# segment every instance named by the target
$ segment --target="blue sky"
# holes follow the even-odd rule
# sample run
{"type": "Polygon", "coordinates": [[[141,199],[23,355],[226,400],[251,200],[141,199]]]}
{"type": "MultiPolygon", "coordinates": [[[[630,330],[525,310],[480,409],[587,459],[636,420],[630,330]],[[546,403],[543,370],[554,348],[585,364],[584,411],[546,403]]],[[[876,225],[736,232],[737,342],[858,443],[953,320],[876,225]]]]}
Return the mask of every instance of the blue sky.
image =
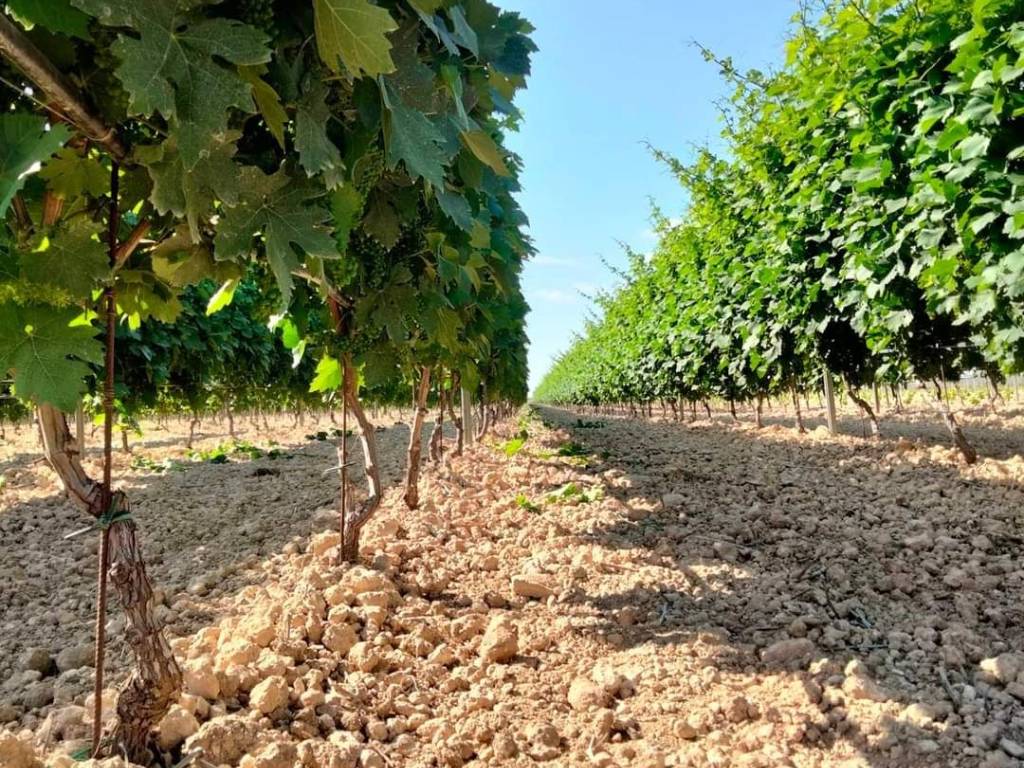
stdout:
{"type": "Polygon", "coordinates": [[[519,200],[530,219],[530,232],[539,253],[524,269],[524,291],[532,310],[529,318],[531,389],[537,385],[553,359],[582,327],[592,304],[580,294],[611,286],[616,281],[601,259],[621,267],[625,262],[619,241],[645,253],[655,244],[650,222],[651,198],[668,216],[679,216],[684,203],[680,186],[649,154],[644,141],[687,160],[697,145],[717,143],[720,126],[715,101],[730,93],[715,65],[706,63],[691,41],[696,40],[722,56],[731,56],[738,67],[770,69],[781,63],[789,20],[798,5],[792,0],[498,0],[502,8],[519,11],[537,27],[533,37],[539,47],[527,89],[516,98],[526,117],[521,132],[508,137],[508,145],[525,159],[519,200]]]}

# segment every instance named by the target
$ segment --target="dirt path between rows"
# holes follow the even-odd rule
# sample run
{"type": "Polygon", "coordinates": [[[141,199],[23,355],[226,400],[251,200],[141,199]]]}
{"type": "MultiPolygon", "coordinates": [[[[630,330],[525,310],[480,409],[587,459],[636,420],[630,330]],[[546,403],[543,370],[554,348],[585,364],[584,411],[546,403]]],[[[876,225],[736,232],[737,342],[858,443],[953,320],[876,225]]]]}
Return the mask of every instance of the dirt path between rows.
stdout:
{"type": "MultiPolygon", "coordinates": [[[[1020,524],[1024,462],[1015,454],[962,468],[951,450],[930,439],[869,441],[771,425],[763,429],[703,421],[688,425],[596,417],[543,408],[530,423],[499,425],[492,439],[425,475],[421,510],[408,512],[393,489],[364,540],[364,566],[335,568],[336,534],[322,533],[294,542],[292,536],[331,526],[332,479],[322,477],[334,447],[279,434],[292,459],[272,460],[280,475],[253,476],[269,459],[195,468],[134,480],[133,498],[191,495],[188,510],[166,524],[195,538],[196,547],[161,552],[155,571],[172,586],[167,603],[176,653],[188,669],[188,691],[159,734],[172,760],[201,748],[211,763],[251,768],[503,765],[694,766],[1017,766],[1024,751],[1024,644],[1020,524]],[[529,435],[521,447],[513,439],[524,425],[529,435]]],[[[90,679],[88,668],[29,680],[21,657],[44,626],[52,638],[87,643],[89,631],[58,616],[53,629],[38,606],[81,565],[81,584],[74,593],[88,616],[91,558],[55,560],[52,527],[39,513],[70,514],[39,468],[20,468],[14,491],[43,496],[5,509],[3,551],[6,565],[34,541],[35,562],[21,561],[24,589],[43,588],[5,614],[1,664],[18,684],[0,694],[16,714],[7,731],[26,727],[49,745],[49,766],[83,737],[84,698],[62,678],[90,679]],[[49,685],[61,695],[37,708],[26,705],[24,693],[49,685]]],[[[403,432],[399,426],[387,442],[391,479],[397,479],[403,432]]],[[[162,531],[155,515],[144,522],[158,542],[162,531]]]]}

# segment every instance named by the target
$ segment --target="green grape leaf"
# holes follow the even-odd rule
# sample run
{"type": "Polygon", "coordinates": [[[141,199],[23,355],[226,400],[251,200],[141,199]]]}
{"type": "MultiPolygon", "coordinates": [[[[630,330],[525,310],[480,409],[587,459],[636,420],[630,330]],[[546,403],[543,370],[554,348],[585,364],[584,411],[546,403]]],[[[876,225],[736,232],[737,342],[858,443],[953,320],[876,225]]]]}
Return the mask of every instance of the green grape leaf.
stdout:
{"type": "Polygon", "coordinates": [[[58,150],[71,135],[63,125],[58,124],[47,130],[45,120],[34,115],[21,113],[0,114],[0,220],[4,217],[13,198],[24,185],[28,176],[43,162],[58,150]]]}
{"type": "Polygon", "coordinates": [[[371,196],[362,223],[362,227],[365,232],[375,239],[386,249],[392,248],[397,242],[401,234],[401,218],[386,196],[375,190],[371,196]]]}
{"type": "Polygon", "coordinates": [[[479,48],[478,39],[476,33],[469,24],[461,7],[454,6],[448,9],[448,14],[452,21],[455,40],[463,47],[471,51],[475,56],[479,56],[479,48]]]}
{"type": "Polygon", "coordinates": [[[476,223],[473,217],[469,203],[463,195],[439,188],[435,192],[440,208],[458,227],[467,232],[472,232],[476,223]]]}
{"type": "Polygon", "coordinates": [[[107,193],[110,183],[110,172],[94,157],[83,157],[70,147],[62,149],[40,169],[39,176],[47,182],[48,189],[55,195],[66,200],[70,200],[83,195],[97,197],[107,193]]]}
{"type": "Polygon", "coordinates": [[[288,116],[283,106],[279,94],[260,76],[266,73],[266,66],[241,66],[238,71],[242,79],[249,83],[258,109],[264,120],[269,131],[282,149],[285,148],[285,125],[288,120],[288,116]]]}
{"type": "Polygon", "coordinates": [[[386,349],[371,349],[362,360],[361,376],[363,385],[367,387],[383,386],[394,380],[398,372],[395,355],[386,349]]]}
{"type": "Polygon", "coordinates": [[[326,186],[330,189],[342,186],[344,166],[339,149],[327,135],[326,129],[331,117],[331,112],[326,102],[327,88],[321,83],[317,83],[303,98],[298,105],[296,117],[295,146],[299,154],[300,163],[309,177],[323,173],[326,186]]]}
{"type": "Polygon", "coordinates": [[[505,163],[500,150],[493,138],[486,131],[478,130],[463,131],[460,135],[463,142],[479,160],[487,165],[498,174],[502,176],[510,176],[510,171],[505,163]]]}
{"type": "Polygon", "coordinates": [[[965,161],[984,156],[987,152],[991,141],[990,137],[980,134],[972,134],[957,144],[960,154],[961,161],[965,161]]]}
{"type": "Polygon", "coordinates": [[[426,27],[435,34],[438,39],[449,53],[457,57],[460,53],[456,42],[451,34],[442,18],[434,12],[439,8],[435,7],[432,11],[427,11],[422,9],[413,3],[414,9],[426,27]]]}
{"type": "Polygon", "coordinates": [[[127,316],[128,324],[132,330],[138,330],[142,321],[150,318],[165,323],[174,323],[180,314],[182,306],[176,292],[156,277],[154,273],[144,270],[121,270],[118,274],[117,306],[120,312],[127,316]]]}
{"type": "Polygon", "coordinates": [[[71,6],[70,0],[7,0],[6,5],[13,15],[27,26],[40,26],[51,32],[80,38],[85,40],[89,39],[87,24],[89,19],[85,14],[71,6]]]}
{"type": "Polygon", "coordinates": [[[425,64],[418,51],[419,45],[419,25],[410,18],[393,37],[394,44],[393,57],[396,67],[395,71],[384,78],[397,97],[407,106],[428,113],[439,111],[443,104],[434,85],[436,75],[433,69],[425,64]]]}
{"type": "Polygon", "coordinates": [[[386,36],[397,29],[397,25],[387,10],[374,5],[367,0],[314,0],[314,21],[317,44],[321,59],[335,72],[343,72],[342,65],[354,76],[358,77],[364,74],[374,76],[394,71],[395,67],[390,54],[391,44],[386,36]]]}
{"type": "Polygon", "coordinates": [[[215,260],[209,244],[205,242],[196,243],[192,241],[187,225],[179,225],[178,229],[168,238],[159,243],[151,252],[151,260],[153,272],[159,279],[172,286],[179,287],[196,284],[206,279],[222,282],[233,279],[237,281],[242,275],[241,267],[233,262],[219,262],[215,260]]]}
{"type": "Polygon", "coordinates": [[[157,112],[169,122],[186,169],[191,170],[204,158],[212,137],[227,130],[228,109],[235,107],[249,113],[254,109],[251,86],[241,78],[236,69],[225,66],[222,61],[238,65],[258,65],[270,61],[271,55],[265,34],[238,21],[222,18],[207,18],[191,12],[205,0],[73,0],[77,6],[108,26],[131,27],[137,34],[137,38],[121,34],[111,49],[121,62],[116,71],[130,97],[130,113],[147,116],[157,112]]]}
{"type": "Polygon", "coordinates": [[[326,353],[317,364],[315,375],[309,386],[309,392],[335,392],[341,387],[342,379],[342,372],[340,362],[326,353]]]}
{"type": "Polygon", "coordinates": [[[238,168],[234,160],[236,148],[235,142],[240,134],[230,131],[212,138],[206,157],[202,163],[192,168],[187,168],[173,138],[158,145],[139,147],[135,155],[148,170],[153,182],[151,201],[159,212],[185,216],[194,242],[199,242],[201,225],[212,213],[214,199],[230,206],[237,202],[239,195],[238,168]]]}
{"type": "Polygon", "coordinates": [[[88,363],[98,364],[102,363],[102,347],[95,338],[95,328],[80,320],[81,314],[77,309],[59,309],[49,306],[18,306],[8,303],[0,305],[0,370],[13,372],[15,389],[19,397],[51,404],[65,411],[73,411],[85,388],[83,379],[91,373],[88,363]]]}
{"type": "Polygon", "coordinates": [[[239,279],[231,279],[224,282],[210,298],[207,305],[206,314],[208,316],[212,315],[231,304],[240,281],[239,279]]]}
{"type": "Polygon", "coordinates": [[[440,145],[444,143],[444,137],[426,115],[405,105],[387,83],[381,83],[385,104],[388,108],[386,125],[387,133],[387,154],[388,164],[391,169],[396,168],[399,162],[403,162],[410,176],[423,178],[440,188],[443,184],[447,157],[440,145]]]}
{"type": "Polygon", "coordinates": [[[47,236],[40,237],[31,251],[20,253],[21,275],[31,282],[58,287],[66,291],[77,300],[89,300],[93,289],[108,276],[110,271],[107,247],[99,238],[104,236],[105,227],[82,217],[77,217],[47,236]]]}
{"type": "Polygon", "coordinates": [[[292,178],[283,170],[268,176],[254,168],[245,168],[242,174],[241,186],[243,193],[238,204],[226,209],[222,216],[215,239],[215,255],[218,260],[236,260],[252,252],[253,238],[256,233],[263,233],[267,257],[280,289],[284,307],[290,303],[293,288],[292,273],[301,266],[295,245],[308,256],[324,259],[339,258],[339,252],[327,224],[331,219],[331,213],[321,206],[307,204],[322,193],[292,178]]]}
{"type": "Polygon", "coordinates": [[[347,253],[351,233],[357,225],[364,206],[364,201],[357,188],[352,184],[348,184],[333,191],[330,198],[330,205],[334,223],[334,236],[340,253],[347,253]]]}

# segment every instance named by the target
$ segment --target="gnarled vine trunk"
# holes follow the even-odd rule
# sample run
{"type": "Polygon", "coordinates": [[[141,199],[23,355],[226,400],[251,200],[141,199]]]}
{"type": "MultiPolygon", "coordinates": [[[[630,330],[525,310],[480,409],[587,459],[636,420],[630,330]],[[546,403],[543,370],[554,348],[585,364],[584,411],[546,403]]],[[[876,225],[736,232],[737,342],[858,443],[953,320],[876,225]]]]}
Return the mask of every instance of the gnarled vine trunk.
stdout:
{"type": "Polygon", "coordinates": [[[457,413],[453,404],[454,393],[459,391],[461,375],[456,372],[452,374],[452,383],[451,390],[453,397],[452,399],[446,399],[446,406],[450,417],[456,431],[456,442],[454,454],[458,456],[462,455],[464,444],[464,429],[461,412],[457,413]]]}
{"type": "Polygon", "coordinates": [[[381,502],[381,487],[374,426],[367,417],[358,395],[358,378],[348,354],[344,357],[344,394],[346,403],[360,427],[360,440],[365,462],[365,471],[368,489],[368,496],[357,508],[350,512],[345,524],[341,550],[341,559],[345,562],[354,563],[358,561],[360,530],[378,509],[381,502]]]}
{"type": "Polygon", "coordinates": [[[422,429],[427,413],[426,403],[429,392],[431,376],[431,371],[429,367],[423,366],[420,371],[420,380],[416,394],[415,409],[411,426],[407,454],[404,500],[409,509],[417,509],[419,500],[418,489],[418,483],[421,459],[422,435],[422,429]]]}
{"type": "Polygon", "coordinates": [[[934,383],[937,401],[945,424],[952,437],[955,444],[967,464],[973,464],[977,461],[978,455],[976,450],[968,440],[947,403],[941,383],[935,379],[934,383]]]}
{"type": "Polygon", "coordinates": [[[37,413],[46,458],[60,479],[68,496],[91,516],[99,518],[109,511],[108,517],[122,517],[108,527],[109,576],[126,616],[125,639],[135,656],[136,666],[120,690],[116,707],[117,715],[112,728],[105,737],[105,753],[112,756],[124,755],[133,762],[146,764],[149,760],[148,747],[151,732],[179,696],[182,682],[181,673],[159,623],[153,614],[152,587],[138,546],[136,525],[129,516],[130,505],[126,495],[119,490],[113,493],[109,510],[105,509],[102,485],[89,477],[81,465],[78,451],[63,414],[50,405],[39,405],[37,413]]]}
{"type": "Polygon", "coordinates": [[[763,407],[764,399],[761,394],[757,394],[755,401],[755,419],[756,427],[760,429],[763,427],[763,407]]]}
{"type": "Polygon", "coordinates": [[[443,454],[444,450],[443,441],[443,436],[444,418],[447,396],[447,392],[444,386],[444,374],[443,367],[440,371],[438,386],[438,405],[437,416],[431,434],[429,442],[429,456],[431,461],[443,465],[443,454]]]}
{"type": "Polygon", "coordinates": [[[799,397],[799,394],[795,386],[791,390],[795,416],[796,426],[800,434],[804,434],[806,430],[803,419],[799,397]]]}
{"type": "Polygon", "coordinates": [[[850,398],[865,414],[869,420],[870,426],[871,436],[876,439],[880,437],[880,432],[879,425],[876,414],[866,400],[859,396],[859,395],[849,381],[844,378],[845,387],[847,394],[850,398]]]}

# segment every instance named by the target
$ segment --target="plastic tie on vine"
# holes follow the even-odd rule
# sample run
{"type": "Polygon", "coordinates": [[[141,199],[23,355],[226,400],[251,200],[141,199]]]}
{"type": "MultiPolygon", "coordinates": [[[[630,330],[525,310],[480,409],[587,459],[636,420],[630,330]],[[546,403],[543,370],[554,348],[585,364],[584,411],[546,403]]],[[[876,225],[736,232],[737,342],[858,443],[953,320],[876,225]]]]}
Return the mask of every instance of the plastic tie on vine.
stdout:
{"type": "Polygon", "coordinates": [[[108,510],[101,515],[90,525],[67,534],[63,538],[68,540],[92,531],[101,531],[106,530],[115,524],[133,519],[131,512],[121,509],[115,509],[113,505],[108,510]]]}
{"type": "Polygon", "coordinates": [[[330,473],[339,471],[344,468],[348,468],[354,466],[356,462],[347,462],[347,463],[334,466],[330,467],[322,472],[322,476],[326,475],[330,473]]]}

